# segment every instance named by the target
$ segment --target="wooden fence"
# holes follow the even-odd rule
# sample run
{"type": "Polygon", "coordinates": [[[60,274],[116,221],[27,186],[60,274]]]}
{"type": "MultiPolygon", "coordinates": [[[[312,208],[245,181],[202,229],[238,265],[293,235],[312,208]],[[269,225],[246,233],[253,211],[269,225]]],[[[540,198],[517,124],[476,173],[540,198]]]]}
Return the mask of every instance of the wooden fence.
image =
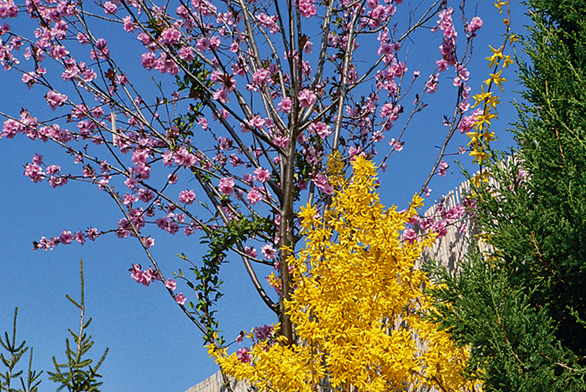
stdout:
{"type": "MultiPolygon", "coordinates": [[[[186,392],[227,392],[227,389],[224,383],[222,375],[220,371],[218,372],[196,385],[188,389],[186,392]]],[[[246,382],[242,381],[237,381],[233,379],[230,383],[233,392],[248,392],[248,386],[246,382]]]]}
{"type": "MultiPolygon", "coordinates": [[[[446,236],[437,240],[433,246],[423,250],[421,257],[417,264],[419,268],[422,263],[426,263],[432,260],[438,261],[451,272],[455,271],[457,265],[461,262],[467,251],[474,234],[472,226],[469,221],[460,221],[452,224],[448,224],[446,228],[447,232],[446,236]],[[465,225],[465,229],[462,229],[462,225],[465,225]]],[[[470,193],[470,185],[469,181],[465,181],[452,191],[442,197],[444,206],[446,211],[462,202],[463,197],[470,193]]],[[[438,208],[437,202],[422,215],[426,218],[436,216],[438,208]]]]}

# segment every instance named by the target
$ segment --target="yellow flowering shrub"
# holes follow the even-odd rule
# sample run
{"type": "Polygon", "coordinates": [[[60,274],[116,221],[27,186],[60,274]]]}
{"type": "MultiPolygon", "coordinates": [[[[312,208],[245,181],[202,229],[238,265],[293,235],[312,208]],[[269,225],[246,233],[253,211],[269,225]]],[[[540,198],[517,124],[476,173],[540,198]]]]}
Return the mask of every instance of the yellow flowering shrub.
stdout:
{"type": "MultiPolygon", "coordinates": [[[[258,339],[246,356],[234,354],[228,355],[225,350],[209,349],[227,375],[246,380],[260,390],[285,392],[337,390],[350,391],[373,391],[426,390],[433,386],[439,391],[473,391],[476,386],[461,375],[468,356],[468,349],[455,347],[446,334],[421,316],[429,307],[422,293],[423,287],[431,284],[421,270],[414,267],[423,247],[433,243],[433,236],[409,241],[401,239],[406,224],[422,204],[422,199],[416,195],[407,211],[397,211],[395,207],[384,208],[376,191],[376,172],[373,163],[360,157],[353,164],[353,174],[346,188],[336,193],[329,208],[322,217],[312,205],[301,209],[302,228],[306,238],[305,248],[290,258],[293,291],[286,307],[294,327],[296,342],[290,345],[276,334],[269,338],[258,339]]],[[[255,339],[253,332],[247,335],[255,339]]]]}

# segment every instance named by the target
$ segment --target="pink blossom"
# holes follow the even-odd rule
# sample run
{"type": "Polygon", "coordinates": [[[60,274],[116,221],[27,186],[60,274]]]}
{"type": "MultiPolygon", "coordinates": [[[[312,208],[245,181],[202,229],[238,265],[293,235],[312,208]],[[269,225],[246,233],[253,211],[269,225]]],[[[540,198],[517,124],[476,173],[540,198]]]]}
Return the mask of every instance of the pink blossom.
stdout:
{"type": "Polygon", "coordinates": [[[43,156],[39,154],[34,154],[33,159],[32,157],[32,162],[37,165],[39,165],[43,164],[43,156]]]}
{"type": "Polygon", "coordinates": [[[131,277],[137,282],[142,284],[147,287],[149,286],[151,281],[154,278],[153,273],[154,271],[152,267],[145,271],[141,270],[141,264],[134,264],[130,270],[131,272],[131,277]]]}
{"type": "Polygon", "coordinates": [[[462,134],[471,131],[475,124],[477,120],[477,117],[483,113],[483,109],[479,108],[474,111],[468,116],[462,117],[458,125],[458,129],[462,134]]]}
{"type": "Polygon", "coordinates": [[[446,61],[447,60],[442,59],[440,60],[436,60],[436,63],[437,69],[439,72],[443,72],[447,70],[448,69],[448,65],[446,61]]]}
{"type": "Polygon", "coordinates": [[[59,177],[51,176],[49,179],[49,184],[52,188],[56,188],[64,185],[67,184],[69,178],[60,176],[59,177]]]}
{"type": "Polygon", "coordinates": [[[9,17],[13,18],[17,17],[18,11],[18,7],[14,4],[13,0],[3,0],[0,4],[0,18],[4,19],[9,17]]]}
{"type": "Polygon", "coordinates": [[[74,237],[75,241],[76,241],[82,245],[84,245],[85,241],[85,235],[80,229],[78,232],[74,234],[74,237]]]}
{"type": "Polygon", "coordinates": [[[278,137],[274,137],[273,139],[273,143],[277,146],[283,149],[287,149],[289,146],[290,142],[289,137],[285,136],[280,136],[278,137]]]}
{"type": "Polygon", "coordinates": [[[257,168],[256,168],[254,172],[256,180],[262,183],[265,183],[270,180],[270,172],[263,168],[259,167],[257,168]]]}
{"type": "Polygon", "coordinates": [[[252,83],[258,86],[262,86],[266,84],[270,81],[271,75],[270,71],[267,69],[262,68],[264,69],[257,70],[252,76],[252,83]]]}
{"type": "Polygon", "coordinates": [[[115,15],[117,11],[117,6],[113,3],[109,1],[104,4],[104,10],[107,15],[115,15]]]}
{"type": "Polygon", "coordinates": [[[174,28],[168,28],[164,30],[163,31],[159,37],[159,43],[163,44],[172,45],[178,44],[181,38],[181,32],[178,30],[174,28]]]}
{"type": "Polygon", "coordinates": [[[245,363],[249,363],[252,359],[252,354],[249,353],[249,349],[246,347],[245,347],[238,350],[237,351],[237,358],[240,362],[245,363]]]}
{"type": "Polygon", "coordinates": [[[150,190],[149,189],[141,188],[138,192],[138,199],[143,202],[145,203],[149,203],[154,197],[154,193],[150,190]]]}
{"type": "Polygon", "coordinates": [[[10,139],[14,138],[14,137],[17,133],[22,132],[23,128],[21,124],[17,121],[11,119],[7,119],[3,124],[3,127],[2,134],[0,134],[0,137],[4,136],[10,139]]]}
{"type": "Polygon", "coordinates": [[[68,97],[66,95],[50,90],[45,97],[49,106],[50,106],[52,110],[55,110],[56,108],[61,106],[67,101],[68,97]]]}
{"type": "Polygon", "coordinates": [[[445,215],[445,219],[451,222],[455,221],[463,217],[466,211],[464,206],[460,205],[451,208],[447,211],[445,215]]]}
{"type": "Polygon", "coordinates": [[[482,19],[481,18],[476,16],[477,17],[473,17],[469,24],[468,23],[467,30],[473,35],[471,36],[475,36],[475,32],[479,30],[482,27],[483,23],[482,19]]]}
{"type": "Polygon", "coordinates": [[[257,256],[257,252],[255,248],[253,248],[246,246],[244,249],[245,252],[248,256],[256,258],[257,256]]]}
{"type": "Polygon", "coordinates": [[[210,43],[210,49],[212,50],[216,50],[219,48],[221,41],[220,37],[216,36],[212,36],[209,41],[210,43]]]}
{"type": "Polygon", "coordinates": [[[28,163],[25,167],[25,169],[24,174],[30,178],[33,182],[37,183],[43,181],[45,177],[45,173],[43,171],[41,167],[35,164],[28,163]]]}
{"type": "Polygon", "coordinates": [[[436,75],[430,75],[428,82],[426,84],[426,89],[427,93],[432,94],[436,92],[439,84],[439,74],[434,74],[436,75]]]}
{"type": "Polygon", "coordinates": [[[101,59],[105,59],[109,57],[110,53],[109,49],[107,47],[107,42],[104,38],[100,38],[96,40],[95,45],[96,49],[92,49],[90,53],[90,57],[94,60],[101,59]]]}
{"type": "Polygon", "coordinates": [[[447,229],[446,227],[447,225],[445,221],[438,221],[433,224],[432,229],[433,232],[437,233],[437,238],[441,238],[445,236],[447,233],[447,229]]]}
{"type": "Polygon", "coordinates": [[[395,150],[399,152],[402,151],[404,144],[404,142],[402,142],[396,141],[393,137],[389,143],[390,146],[395,150]]]}
{"type": "Polygon", "coordinates": [[[281,30],[277,22],[277,17],[276,15],[270,16],[265,15],[267,14],[261,13],[256,16],[256,18],[261,26],[267,29],[269,29],[271,34],[274,34],[281,30]]]}
{"type": "Polygon", "coordinates": [[[313,181],[316,186],[324,193],[328,195],[332,195],[334,191],[334,189],[327,178],[327,177],[322,174],[318,174],[313,181]]]}
{"type": "Polygon", "coordinates": [[[425,196],[426,198],[430,197],[432,190],[431,188],[427,187],[425,190],[425,196]]]}
{"type": "Polygon", "coordinates": [[[302,16],[306,17],[304,18],[309,18],[317,13],[317,9],[314,4],[312,0],[299,0],[295,3],[297,3],[297,7],[302,16]]]}
{"type": "Polygon", "coordinates": [[[422,230],[427,230],[432,227],[434,223],[435,223],[433,218],[429,217],[429,218],[422,219],[419,221],[419,225],[422,230]]]}
{"type": "Polygon", "coordinates": [[[73,237],[72,233],[69,231],[65,231],[65,230],[60,234],[59,239],[59,241],[64,244],[71,244],[73,237]]]}
{"type": "Polygon", "coordinates": [[[132,32],[136,29],[136,25],[133,22],[131,16],[127,16],[123,18],[123,27],[126,32],[132,32]]]}
{"type": "Polygon", "coordinates": [[[238,336],[235,338],[235,342],[239,343],[240,344],[243,340],[244,336],[244,332],[240,332],[238,336]]]}
{"type": "Polygon", "coordinates": [[[210,42],[208,38],[206,37],[201,37],[196,43],[196,49],[201,52],[205,52],[210,49],[210,42]]]}
{"type": "Polygon", "coordinates": [[[174,279],[170,278],[168,278],[165,283],[165,287],[169,289],[174,291],[176,288],[177,283],[176,282],[174,279]]]}
{"type": "Polygon", "coordinates": [[[89,228],[86,230],[86,234],[88,238],[92,241],[95,241],[99,234],[97,229],[95,228],[89,228]]]}
{"type": "Polygon", "coordinates": [[[263,195],[257,190],[258,189],[252,188],[248,193],[246,198],[249,203],[253,205],[255,205],[255,204],[263,199],[263,195]]]}
{"type": "Polygon", "coordinates": [[[276,251],[271,244],[268,244],[261,247],[261,252],[263,255],[267,260],[271,260],[275,258],[276,256],[276,251]]]}
{"type": "Polygon", "coordinates": [[[406,228],[403,233],[403,236],[404,240],[411,244],[415,243],[417,240],[417,236],[416,232],[412,229],[410,228],[406,228]]]}
{"type": "Polygon", "coordinates": [[[188,205],[192,204],[195,200],[196,196],[194,191],[192,190],[185,190],[180,192],[179,196],[179,200],[180,202],[188,205]]]}
{"type": "Polygon", "coordinates": [[[180,294],[175,295],[175,299],[176,303],[180,305],[184,305],[186,301],[187,298],[182,293],[178,293],[180,294]]]}
{"type": "Polygon", "coordinates": [[[148,70],[152,70],[155,66],[156,59],[156,55],[152,52],[148,52],[141,55],[141,63],[144,68],[148,70]]]}
{"type": "Polygon", "coordinates": [[[348,151],[349,156],[352,157],[358,155],[362,152],[362,147],[360,146],[353,146],[349,148],[348,151]]]}
{"type": "Polygon", "coordinates": [[[180,59],[181,59],[189,63],[191,63],[195,58],[195,53],[193,47],[189,46],[185,46],[187,47],[182,47],[177,53],[180,59]]]}
{"type": "Polygon", "coordinates": [[[66,57],[69,53],[64,46],[60,45],[56,45],[52,47],[51,52],[50,54],[52,58],[57,59],[62,59],[66,57]]]}
{"type": "Polygon", "coordinates": [[[271,325],[262,325],[264,326],[259,326],[254,328],[254,334],[257,341],[262,341],[266,339],[272,335],[274,330],[273,326],[271,325]]]}
{"type": "Polygon", "coordinates": [[[80,32],[81,33],[78,33],[76,37],[77,41],[83,45],[88,44],[90,41],[88,35],[80,32]]]}
{"type": "Polygon", "coordinates": [[[330,126],[322,122],[312,122],[309,126],[309,131],[313,134],[317,134],[322,140],[326,138],[331,135],[332,132],[330,126]]]}
{"type": "Polygon", "coordinates": [[[377,52],[379,56],[388,56],[392,55],[393,51],[393,46],[387,43],[381,43],[381,44],[377,52]]]}
{"type": "Polygon", "coordinates": [[[315,104],[317,100],[317,96],[310,90],[309,89],[305,89],[300,92],[298,97],[300,106],[304,108],[308,108],[315,104]]]}
{"type": "Polygon", "coordinates": [[[290,98],[288,97],[284,97],[279,103],[277,108],[279,112],[280,111],[281,111],[286,114],[290,113],[292,103],[290,98]]]}
{"type": "Polygon", "coordinates": [[[438,170],[438,174],[443,177],[445,176],[449,167],[449,164],[446,162],[442,160],[439,166],[438,170]]]}
{"type": "Polygon", "coordinates": [[[231,195],[234,191],[234,185],[235,187],[234,179],[230,177],[225,177],[220,180],[218,188],[223,195],[227,196],[231,195]]]}

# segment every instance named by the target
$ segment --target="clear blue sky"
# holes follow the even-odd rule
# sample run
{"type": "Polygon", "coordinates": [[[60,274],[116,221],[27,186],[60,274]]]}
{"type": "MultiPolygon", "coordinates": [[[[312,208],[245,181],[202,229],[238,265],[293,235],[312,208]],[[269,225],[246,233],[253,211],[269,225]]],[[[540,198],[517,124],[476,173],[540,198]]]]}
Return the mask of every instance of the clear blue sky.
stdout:
{"type": "MultiPolygon", "coordinates": [[[[31,250],[33,240],[57,235],[64,229],[75,231],[89,227],[104,229],[115,227],[121,215],[107,195],[88,185],[72,181],[63,188],[51,189],[47,183],[35,184],[23,174],[23,168],[36,152],[45,156],[45,162],[66,165],[70,160],[56,147],[19,136],[12,140],[0,139],[0,331],[11,330],[14,307],[19,306],[18,336],[35,349],[34,369],[52,370],[52,356],[63,362],[67,328],[78,330],[79,313],[65,298],[66,293],[79,298],[79,259],[83,258],[85,267],[87,312],[94,320],[89,330],[96,342],[92,352],[95,359],[109,346],[110,352],[101,370],[105,391],[182,392],[218,370],[202,346],[200,333],[181,312],[160,283],[146,288],[131,279],[128,269],[132,263],[149,264],[135,239],[120,240],[111,235],[85,245],[60,246],[49,252],[31,250]]],[[[446,102],[445,96],[438,94],[425,99],[431,107],[413,123],[405,138],[405,149],[391,160],[387,173],[381,176],[383,203],[403,207],[419,189],[437,155],[436,145],[440,143],[445,130],[441,123],[442,115],[451,113],[453,98],[446,102]]],[[[233,339],[240,330],[250,330],[253,326],[277,321],[256,295],[238,258],[231,257],[232,262],[223,266],[224,296],[218,316],[227,340],[233,339]]],[[[491,54],[488,44],[501,45],[502,17],[490,2],[483,1],[478,4],[478,13],[485,21],[475,45],[475,56],[470,65],[472,93],[477,93],[483,80],[488,77],[486,57],[491,54]]],[[[0,111],[16,116],[23,105],[46,117],[51,115],[44,102],[42,89],[27,90],[16,72],[1,72],[0,111]]],[[[196,261],[204,251],[197,238],[153,231],[157,242],[153,250],[167,276],[180,268],[189,268],[174,255],[183,252],[196,261]]],[[[432,71],[439,56],[440,32],[415,36],[409,43],[408,73],[418,69],[425,78],[432,71]]],[[[509,102],[518,98],[510,91],[520,89],[515,83],[507,83],[499,119],[492,128],[500,139],[496,146],[507,147],[513,143],[505,130],[515,120],[516,112],[509,102]]],[[[105,31],[113,56],[139,72],[140,52],[132,52],[123,40],[130,37],[123,32],[105,31]]],[[[459,184],[465,178],[452,160],[447,178],[435,178],[429,186],[433,189],[432,198],[438,198],[459,184]]],[[[522,25],[527,22],[523,8],[513,1],[513,31],[523,33],[522,25]]],[[[153,75],[163,81],[171,92],[173,77],[145,73],[145,85],[153,75]]],[[[456,134],[451,151],[468,142],[467,137],[456,134]]],[[[396,16],[400,18],[408,7],[420,2],[403,1],[396,16]]],[[[40,390],[53,390],[54,384],[45,377],[40,390]]],[[[474,3],[467,2],[467,17],[474,17],[474,3]]],[[[443,77],[443,89],[452,92],[451,83],[443,77]]],[[[504,74],[511,82],[516,78],[512,68],[504,74]]],[[[454,19],[462,36],[462,32],[456,11],[454,19]]],[[[258,272],[262,278],[268,274],[267,270],[258,272]]],[[[466,164],[470,159],[459,156],[466,164]]],[[[188,292],[184,285],[179,291],[188,292]]],[[[451,1],[455,9],[459,3],[451,1]]]]}

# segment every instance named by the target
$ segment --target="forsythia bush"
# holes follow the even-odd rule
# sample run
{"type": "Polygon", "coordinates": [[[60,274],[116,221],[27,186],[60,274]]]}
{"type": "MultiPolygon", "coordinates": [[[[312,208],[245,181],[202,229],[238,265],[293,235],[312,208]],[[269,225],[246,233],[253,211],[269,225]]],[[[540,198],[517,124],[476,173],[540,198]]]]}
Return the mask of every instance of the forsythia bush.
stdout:
{"type": "Polygon", "coordinates": [[[296,335],[296,343],[290,344],[275,333],[273,327],[255,330],[247,335],[253,342],[252,349],[242,348],[232,354],[210,347],[210,352],[228,375],[241,379],[245,379],[260,390],[289,391],[343,390],[348,391],[377,391],[402,390],[410,386],[417,390],[427,390],[430,386],[442,391],[480,390],[480,386],[465,380],[462,374],[468,355],[468,349],[455,347],[446,334],[422,316],[430,310],[421,288],[430,285],[425,275],[415,264],[422,248],[433,243],[433,237],[403,239],[401,232],[423,201],[417,195],[407,210],[397,211],[395,207],[385,208],[379,201],[374,163],[359,157],[353,164],[353,175],[345,188],[335,194],[323,218],[315,207],[309,205],[300,212],[301,226],[306,238],[306,247],[288,260],[293,278],[294,290],[286,304],[296,335]]]}

